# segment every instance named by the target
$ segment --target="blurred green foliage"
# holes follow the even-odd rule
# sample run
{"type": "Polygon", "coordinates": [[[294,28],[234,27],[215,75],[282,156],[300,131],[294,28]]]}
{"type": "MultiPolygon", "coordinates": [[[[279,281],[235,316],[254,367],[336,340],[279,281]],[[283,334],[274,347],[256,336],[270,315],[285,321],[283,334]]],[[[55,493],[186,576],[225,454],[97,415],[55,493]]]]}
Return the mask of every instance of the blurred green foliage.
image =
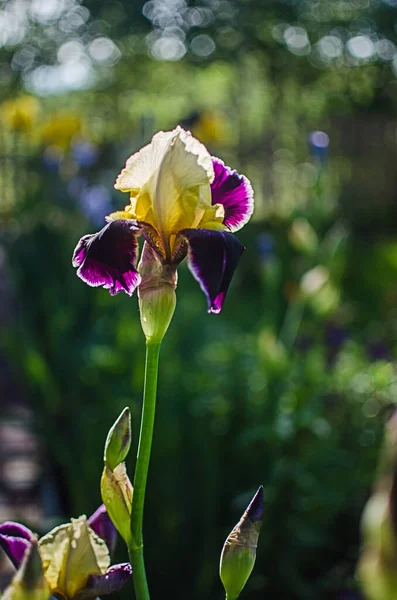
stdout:
{"type": "MultiPolygon", "coordinates": [[[[0,332],[1,349],[18,378],[45,445],[49,472],[55,476],[65,516],[92,512],[98,504],[103,447],[108,429],[126,404],[132,407],[133,447],[137,444],[144,366],[144,347],[136,299],[88,288],[77,278],[71,264],[72,251],[80,236],[101,228],[105,214],[124,205],[125,199],[111,187],[127,156],[149,140],[153,131],[183,123],[218,156],[251,177],[256,195],[255,218],[238,235],[247,248],[220,316],[206,315],[205,298],[185,267],[180,268],[177,311],[162,348],[157,419],[148,489],[145,528],[147,565],[154,596],[222,598],[217,569],[222,542],[260,483],[265,486],[265,516],[254,573],[244,593],[246,598],[280,598],[288,600],[342,599],[357,589],[353,575],[359,547],[359,519],[373,479],[384,423],[397,392],[395,367],[397,274],[395,179],[396,11],[395,2],[257,1],[183,2],[32,2],[30,12],[20,16],[17,0],[2,3],[0,15],[15,24],[14,37],[4,38],[0,52],[2,92],[0,140],[0,242],[7,281],[0,303],[11,297],[12,308],[0,332]],[[326,137],[307,138],[317,128],[328,132],[326,137]]],[[[120,543],[119,559],[126,559],[120,543]]]]}

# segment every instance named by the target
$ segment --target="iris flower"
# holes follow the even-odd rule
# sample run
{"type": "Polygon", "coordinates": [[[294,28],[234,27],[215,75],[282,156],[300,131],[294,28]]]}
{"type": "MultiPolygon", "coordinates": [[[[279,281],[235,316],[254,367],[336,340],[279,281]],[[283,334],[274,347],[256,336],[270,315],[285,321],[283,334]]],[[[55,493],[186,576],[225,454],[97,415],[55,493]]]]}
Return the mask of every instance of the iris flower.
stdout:
{"type": "Polygon", "coordinates": [[[139,285],[138,291],[166,284],[176,287],[176,267],[187,255],[189,268],[207,297],[209,312],[219,314],[235,269],[244,250],[243,246],[233,234],[249,220],[253,211],[253,190],[247,178],[226,166],[220,159],[212,157],[204,146],[188,132],[178,127],[172,131],[157,133],[149,144],[130,157],[117,179],[115,188],[130,194],[130,203],[124,210],[110,214],[103,229],[96,234],[83,236],[73,254],[73,265],[78,268],[77,274],[86,284],[107,288],[112,296],[124,290],[130,296],[139,285]],[[139,249],[137,239],[141,234],[145,241],[140,265],[137,269],[139,249]]]}
{"type": "MultiPolygon", "coordinates": [[[[110,550],[114,547],[116,531],[103,505],[88,519],[83,515],[67,524],[57,527],[39,540],[38,544],[44,575],[50,590],[54,597],[60,600],[92,600],[100,596],[119,591],[131,576],[131,566],[127,563],[110,566],[110,550]]],[[[0,525],[0,546],[6,553],[16,568],[20,567],[25,556],[36,539],[32,531],[18,523],[6,522],[0,525]]]]}

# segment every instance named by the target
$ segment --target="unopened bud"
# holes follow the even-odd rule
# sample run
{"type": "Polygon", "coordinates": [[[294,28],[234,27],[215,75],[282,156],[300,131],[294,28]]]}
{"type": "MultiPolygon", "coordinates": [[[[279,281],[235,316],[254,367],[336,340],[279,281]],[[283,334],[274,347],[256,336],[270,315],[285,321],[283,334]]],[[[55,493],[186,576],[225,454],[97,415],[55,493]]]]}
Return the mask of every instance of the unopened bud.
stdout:
{"type": "Polygon", "coordinates": [[[105,464],[101,480],[101,490],[102,500],[113,523],[120,534],[128,545],[131,539],[130,526],[130,520],[132,501],[133,490],[132,485],[126,471],[125,463],[120,463],[113,471],[105,464]]]}
{"type": "Polygon", "coordinates": [[[238,597],[245,585],[251,573],[255,563],[257,546],[259,534],[263,518],[263,488],[261,485],[240,520],[231,532],[226,540],[222,551],[220,563],[220,577],[226,592],[226,600],[234,600],[238,597]]]}
{"type": "Polygon", "coordinates": [[[363,547],[358,565],[358,574],[365,596],[369,600],[397,600],[397,411],[387,424],[383,450],[381,456],[379,473],[374,490],[365,507],[362,520],[363,547]]]}
{"type": "Polygon", "coordinates": [[[104,459],[105,463],[112,472],[121,463],[124,461],[129,451],[131,442],[131,421],[130,408],[125,408],[109,431],[105,444],[104,459]]]}
{"type": "Polygon", "coordinates": [[[161,342],[168,328],[175,310],[176,302],[176,297],[175,290],[177,282],[176,266],[162,263],[157,255],[146,242],[138,269],[142,279],[138,291],[140,315],[142,328],[148,342],[158,344],[161,342]]]}
{"type": "Polygon", "coordinates": [[[50,596],[50,590],[44,576],[41,560],[36,539],[32,540],[30,546],[26,552],[25,556],[20,568],[17,572],[9,587],[5,590],[2,600],[49,600],[50,596]]]}

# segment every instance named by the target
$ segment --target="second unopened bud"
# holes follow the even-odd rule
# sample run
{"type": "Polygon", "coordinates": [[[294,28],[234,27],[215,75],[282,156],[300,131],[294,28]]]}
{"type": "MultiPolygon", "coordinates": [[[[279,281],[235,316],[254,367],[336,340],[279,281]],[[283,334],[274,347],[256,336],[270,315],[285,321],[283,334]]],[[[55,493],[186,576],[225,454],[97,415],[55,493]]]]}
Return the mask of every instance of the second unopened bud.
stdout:
{"type": "Polygon", "coordinates": [[[131,443],[131,421],[130,410],[127,406],[109,431],[105,444],[104,459],[105,463],[111,471],[114,471],[117,466],[124,461],[129,451],[131,443]]]}

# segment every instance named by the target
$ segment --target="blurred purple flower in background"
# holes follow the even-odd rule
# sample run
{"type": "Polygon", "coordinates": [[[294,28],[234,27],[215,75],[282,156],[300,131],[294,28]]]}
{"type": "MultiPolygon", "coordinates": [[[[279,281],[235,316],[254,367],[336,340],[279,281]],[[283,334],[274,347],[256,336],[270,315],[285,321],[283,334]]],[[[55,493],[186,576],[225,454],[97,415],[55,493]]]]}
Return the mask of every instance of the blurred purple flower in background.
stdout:
{"type": "Polygon", "coordinates": [[[112,212],[111,195],[108,189],[104,186],[100,184],[90,186],[86,186],[82,190],[78,200],[83,214],[92,222],[96,225],[102,224],[106,215],[112,212]]]}
{"type": "Polygon", "coordinates": [[[75,175],[77,176],[72,177],[68,183],[67,188],[69,195],[76,199],[78,199],[82,193],[83,190],[88,186],[88,182],[87,178],[79,175],[75,175]]]}
{"type": "Polygon", "coordinates": [[[309,147],[312,155],[322,164],[326,162],[328,158],[329,153],[329,149],[330,139],[327,133],[317,130],[311,132],[308,137],[309,147]]]}
{"type": "Polygon", "coordinates": [[[94,165],[97,160],[99,152],[97,147],[90,142],[86,140],[81,139],[72,144],[71,153],[74,160],[80,167],[90,167],[94,165]]]}
{"type": "Polygon", "coordinates": [[[325,328],[325,332],[324,337],[325,345],[327,349],[327,362],[329,366],[334,363],[340,351],[344,344],[347,340],[349,336],[349,332],[345,327],[340,324],[336,322],[327,322],[325,328]]]}
{"type": "Polygon", "coordinates": [[[392,358],[390,347],[388,345],[384,340],[380,339],[371,339],[367,345],[368,357],[370,361],[375,361],[384,360],[390,362],[392,358]]]}
{"type": "Polygon", "coordinates": [[[273,234],[267,233],[262,233],[257,236],[256,241],[256,245],[259,255],[263,262],[266,262],[274,256],[275,252],[275,240],[273,234]]]}
{"type": "Polygon", "coordinates": [[[63,151],[59,146],[52,145],[45,148],[42,158],[43,164],[46,169],[50,171],[54,171],[58,170],[58,168],[63,159],[64,155],[63,151]]]}

